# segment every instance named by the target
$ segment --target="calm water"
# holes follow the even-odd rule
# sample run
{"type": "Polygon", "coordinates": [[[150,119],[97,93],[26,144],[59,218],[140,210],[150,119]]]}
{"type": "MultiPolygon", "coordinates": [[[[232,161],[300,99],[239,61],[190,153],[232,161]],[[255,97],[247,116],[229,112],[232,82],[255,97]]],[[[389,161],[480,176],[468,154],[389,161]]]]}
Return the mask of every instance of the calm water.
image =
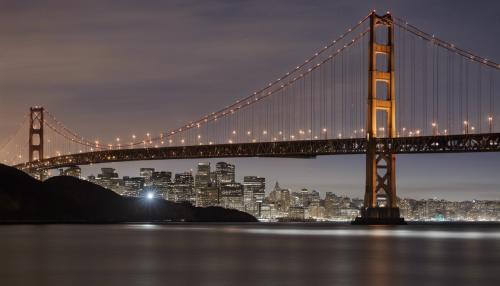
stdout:
{"type": "Polygon", "coordinates": [[[214,224],[175,224],[171,225],[59,225],[37,226],[0,226],[0,285],[230,285],[454,285],[500,285],[500,226],[442,226],[356,227],[345,225],[264,224],[240,225],[214,224]]]}

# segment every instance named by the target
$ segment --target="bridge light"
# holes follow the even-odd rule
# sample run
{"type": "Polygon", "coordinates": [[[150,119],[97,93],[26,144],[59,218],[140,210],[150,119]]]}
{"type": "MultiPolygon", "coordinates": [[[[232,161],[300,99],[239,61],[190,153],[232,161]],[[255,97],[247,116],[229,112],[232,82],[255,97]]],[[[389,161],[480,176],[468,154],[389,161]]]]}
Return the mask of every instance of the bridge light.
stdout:
{"type": "Polygon", "coordinates": [[[212,145],[214,143],[211,141],[210,140],[209,145],[212,145]]]}
{"type": "Polygon", "coordinates": [[[433,121],[431,125],[433,126],[431,127],[436,127],[436,123],[434,122],[433,121]]]}
{"type": "Polygon", "coordinates": [[[229,140],[228,143],[231,144],[234,142],[231,140],[229,140]]]}
{"type": "Polygon", "coordinates": [[[338,133],[338,138],[342,138],[342,134],[340,133],[338,133]]]}
{"type": "Polygon", "coordinates": [[[185,142],[185,140],[183,139],[181,139],[181,143],[184,144],[185,142]]]}
{"type": "Polygon", "coordinates": [[[197,138],[200,139],[201,139],[201,135],[197,135],[197,138]]]}
{"type": "Polygon", "coordinates": [[[250,135],[251,133],[251,131],[247,131],[247,135],[250,135]]]}
{"type": "Polygon", "coordinates": [[[145,136],[150,137],[150,133],[149,132],[145,134],[147,135],[145,136]]]}
{"type": "Polygon", "coordinates": [[[463,122],[464,126],[464,133],[467,134],[468,134],[468,129],[469,129],[468,125],[469,125],[468,121],[465,121],[463,122]]]}
{"type": "Polygon", "coordinates": [[[282,131],[279,131],[279,135],[282,135],[283,134],[282,131]]]}
{"type": "Polygon", "coordinates": [[[136,138],[136,135],[133,134],[132,137],[135,141],[136,138]]]}
{"type": "Polygon", "coordinates": [[[167,141],[171,144],[173,142],[172,139],[170,139],[167,141]]]}
{"type": "Polygon", "coordinates": [[[266,135],[267,133],[267,131],[265,129],[263,132],[263,135],[266,135]]]}
{"type": "Polygon", "coordinates": [[[327,132],[327,130],[328,129],[324,128],[322,130],[323,133],[327,132]]]}
{"type": "Polygon", "coordinates": [[[420,130],[416,130],[416,134],[419,135],[420,135],[420,130]]]}
{"type": "Polygon", "coordinates": [[[293,135],[291,135],[290,138],[293,139],[296,137],[293,135]]]}
{"type": "Polygon", "coordinates": [[[232,133],[233,134],[235,135],[236,134],[236,130],[233,130],[232,133]]]}

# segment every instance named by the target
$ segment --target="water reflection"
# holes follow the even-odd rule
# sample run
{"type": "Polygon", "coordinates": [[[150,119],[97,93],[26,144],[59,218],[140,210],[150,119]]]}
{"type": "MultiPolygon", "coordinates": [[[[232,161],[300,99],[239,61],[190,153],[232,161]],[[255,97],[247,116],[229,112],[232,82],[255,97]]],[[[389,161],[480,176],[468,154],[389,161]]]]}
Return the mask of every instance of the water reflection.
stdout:
{"type": "Polygon", "coordinates": [[[407,226],[390,228],[386,227],[355,227],[343,225],[259,224],[237,225],[215,224],[171,224],[165,225],[98,225],[0,226],[0,277],[1,285],[237,285],[448,285],[500,285],[497,269],[500,264],[500,226],[407,226]]]}
{"type": "Polygon", "coordinates": [[[237,228],[233,229],[223,229],[227,232],[242,232],[256,234],[281,235],[308,236],[356,236],[379,237],[397,237],[443,239],[500,239],[500,232],[494,232],[462,231],[448,231],[426,230],[409,230],[387,229],[330,229],[312,230],[307,228],[303,229],[278,229],[268,228],[248,229],[237,228]]]}

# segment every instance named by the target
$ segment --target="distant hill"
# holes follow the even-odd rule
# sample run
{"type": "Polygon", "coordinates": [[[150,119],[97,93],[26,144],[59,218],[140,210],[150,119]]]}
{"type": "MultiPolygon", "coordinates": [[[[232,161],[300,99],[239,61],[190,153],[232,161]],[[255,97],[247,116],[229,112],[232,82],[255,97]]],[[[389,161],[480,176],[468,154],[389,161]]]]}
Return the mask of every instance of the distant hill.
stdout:
{"type": "Polygon", "coordinates": [[[244,212],[218,207],[198,208],[185,204],[175,203],[159,199],[148,200],[140,198],[123,197],[109,190],[95,184],[72,177],[64,176],[54,177],[42,182],[17,169],[0,164],[0,222],[18,222],[93,223],[174,221],[203,222],[253,222],[257,221],[254,217],[244,212]]]}

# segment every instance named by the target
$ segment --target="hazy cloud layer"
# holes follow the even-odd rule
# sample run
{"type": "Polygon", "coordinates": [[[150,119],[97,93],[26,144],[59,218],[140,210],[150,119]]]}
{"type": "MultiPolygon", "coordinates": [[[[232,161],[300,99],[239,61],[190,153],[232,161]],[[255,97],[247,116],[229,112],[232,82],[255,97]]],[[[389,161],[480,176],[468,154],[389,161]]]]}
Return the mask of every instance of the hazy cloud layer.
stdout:
{"type": "MultiPolygon", "coordinates": [[[[494,1],[354,1],[189,1],[185,0],[173,1],[38,1],[0,0],[0,135],[4,137],[13,132],[18,122],[32,105],[42,104],[69,126],[88,136],[95,136],[105,141],[117,136],[126,137],[133,133],[157,132],[177,126],[245,96],[282,74],[369,13],[374,7],[380,11],[390,10],[395,14],[458,45],[490,58],[500,59],[498,28],[500,24],[500,5],[494,1]]],[[[322,169],[331,174],[334,169],[337,177],[312,177],[303,185],[336,186],[350,185],[349,191],[359,193],[358,183],[362,185],[364,180],[362,160],[348,160],[341,165],[334,159],[302,162],[310,174],[322,169]],[[356,174],[346,177],[351,167],[356,174]]],[[[399,177],[402,187],[408,181],[427,175],[430,179],[426,180],[429,190],[438,187],[447,190],[441,181],[426,172],[444,172],[434,168],[434,158],[427,158],[426,168],[417,167],[399,177]]],[[[282,180],[298,186],[295,170],[288,175],[284,172],[282,180]]],[[[471,156],[464,159],[463,164],[474,165],[478,157],[471,156]]],[[[498,155],[492,155],[484,160],[495,160],[491,166],[498,169],[498,155]]],[[[241,161],[251,171],[258,161],[241,161]]],[[[473,178],[486,178],[480,165],[473,178]]],[[[491,190],[500,183],[496,180],[483,188],[491,190]]],[[[166,168],[171,168],[174,162],[163,162],[166,168]]],[[[130,172],[136,165],[128,164],[130,172]]]]}

